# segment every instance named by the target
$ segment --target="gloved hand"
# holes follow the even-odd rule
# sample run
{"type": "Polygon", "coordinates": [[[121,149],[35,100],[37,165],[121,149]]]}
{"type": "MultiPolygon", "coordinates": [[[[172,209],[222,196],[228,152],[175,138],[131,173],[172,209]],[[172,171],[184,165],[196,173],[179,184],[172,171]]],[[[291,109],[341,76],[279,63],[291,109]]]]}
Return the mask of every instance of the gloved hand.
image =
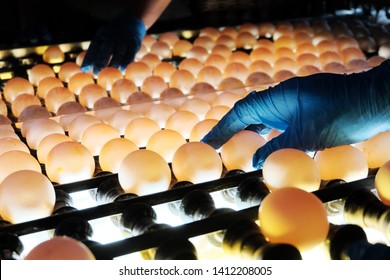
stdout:
{"type": "Polygon", "coordinates": [[[127,65],[134,60],[134,58],[141,46],[142,40],[146,33],[146,27],[140,18],[126,14],[122,14],[107,25],[99,29],[95,37],[91,42],[84,59],[81,68],[83,72],[87,72],[92,69],[93,69],[94,74],[98,74],[103,67],[112,66],[124,71],[127,65]]]}
{"type": "Polygon", "coordinates": [[[253,158],[253,166],[258,169],[262,167],[264,161],[272,152],[282,148],[296,148],[307,152],[320,150],[336,146],[356,143],[367,139],[378,133],[390,129],[390,60],[387,60],[377,67],[365,72],[346,75],[340,74],[322,73],[304,77],[296,77],[285,81],[275,86],[260,92],[255,91],[239,101],[235,105],[202,140],[215,148],[219,148],[236,133],[252,124],[264,125],[284,132],[280,135],[274,138],[258,149],[253,158]]]}

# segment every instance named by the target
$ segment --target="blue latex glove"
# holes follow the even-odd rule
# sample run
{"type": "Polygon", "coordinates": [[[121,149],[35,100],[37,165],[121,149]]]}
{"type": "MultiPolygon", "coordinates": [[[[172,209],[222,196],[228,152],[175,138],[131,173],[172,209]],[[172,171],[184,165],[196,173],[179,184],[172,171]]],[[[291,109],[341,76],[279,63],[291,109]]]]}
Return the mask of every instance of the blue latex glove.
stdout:
{"type": "Polygon", "coordinates": [[[115,19],[107,25],[99,29],[95,37],[91,42],[85,57],[81,68],[83,72],[87,72],[92,69],[93,69],[94,74],[98,74],[100,70],[107,66],[112,66],[124,71],[127,65],[134,60],[134,58],[141,46],[142,40],[146,33],[146,28],[142,20],[134,16],[123,14],[115,19]]]}
{"type": "Polygon", "coordinates": [[[239,101],[235,105],[202,140],[217,149],[230,139],[234,134],[252,124],[261,124],[284,132],[258,149],[253,158],[253,167],[260,169],[266,157],[276,150],[283,148],[296,148],[307,152],[320,150],[336,146],[355,143],[368,139],[378,133],[390,129],[390,60],[387,60],[377,67],[363,73],[344,75],[340,74],[322,73],[309,76],[292,78],[261,92],[253,92],[239,101]]]}

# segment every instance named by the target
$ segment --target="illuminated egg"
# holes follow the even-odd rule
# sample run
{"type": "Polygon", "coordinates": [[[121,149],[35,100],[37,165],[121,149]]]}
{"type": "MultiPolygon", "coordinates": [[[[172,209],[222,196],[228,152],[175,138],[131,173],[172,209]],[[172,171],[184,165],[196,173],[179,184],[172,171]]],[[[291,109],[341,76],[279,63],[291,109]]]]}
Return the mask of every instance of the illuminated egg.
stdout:
{"type": "Polygon", "coordinates": [[[211,51],[211,50],[214,46],[217,43],[211,37],[202,35],[196,38],[193,43],[193,46],[199,46],[203,47],[208,50],[211,51]]]}
{"type": "Polygon", "coordinates": [[[209,145],[202,142],[188,142],[179,147],[175,153],[172,162],[172,171],[178,181],[188,181],[195,184],[218,179],[221,177],[223,167],[221,159],[218,153],[209,145]]]}
{"type": "Polygon", "coordinates": [[[220,44],[216,44],[211,51],[210,55],[215,54],[220,55],[228,59],[232,53],[232,50],[228,47],[226,45],[220,44]]]}
{"type": "Polygon", "coordinates": [[[186,139],[178,132],[174,130],[169,129],[165,129],[156,132],[150,137],[147,143],[146,148],[148,150],[154,151],[164,158],[164,160],[168,163],[172,162],[173,156],[177,149],[182,145],[186,143],[186,139]]]}
{"type": "Polygon", "coordinates": [[[68,127],[68,133],[69,137],[73,139],[75,141],[79,142],[84,131],[90,126],[101,122],[102,121],[95,116],[94,116],[86,114],[81,114],[77,116],[76,116],[70,123],[68,127]]]}
{"type": "Polygon", "coordinates": [[[209,26],[210,27],[205,27],[200,30],[198,36],[207,36],[213,39],[214,40],[216,40],[220,34],[219,30],[217,28],[209,26]]]}
{"type": "Polygon", "coordinates": [[[264,135],[264,139],[265,138],[267,142],[276,137],[282,134],[282,132],[273,128],[268,132],[268,133],[264,135]]]}
{"type": "Polygon", "coordinates": [[[150,67],[150,69],[154,69],[161,61],[159,57],[155,54],[149,52],[145,55],[144,55],[140,61],[144,63],[150,67]]]}
{"type": "MultiPolygon", "coordinates": [[[[297,46],[304,43],[311,43],[312,41],[312,34],[309,33],[305,31],[297,31],[296,33],[295,31],[294,38],[295,42],[296,46],[297,46]]],[[[296,51],[296,48],[295,49],[296,51]]]]}
{"type": "Polygon", "coordinates": [[[216,89],[215,88],[215,87],[210,84],[206,82],[196,82],[193,87],[191,88],[190,93],[194,95],[199,94],[214,93],[216,89]]]}
{"type": "Polygon", "coordinates": [[[282,35],[274,41],[275,50],[276,49],[283,48],[287,48],[293,51],[296,49],[296,43],[295,39],[291,36],[286,35],[282,35]]]}
{"type": "Polygon", "coordinates": [[[209,52],[205,47],[199,46],[193,46],[189,51],[187,55],[187,58],[196,58],[201,62],[203,63],[207,58],[209,56],[209,52]]]}
{"type": "Polygon", "coordinates": [[[139,117],[130,121],[126,127],[124,135],[124,138],[128,139],[135,143],[138,147],[146,147],[147,142],[149,139],[153,134],[161,129],[158,123],[157,124],[154,120],[144,117],[139,117]]]}
{"type": "Polygon", "coordinates": [[[174,44],[180,40],[179,36],[176,33],[172,32],[165,32],[161,34],[160,35],[158,39],[158,40],[164,42],[168,44],[171,50],[173,48],[174,44]]]}
{"type": "Polygon", "coordinates": [[[212,106],[205,116],[205,119],[213,119],[220,120],[231,108],[231,107],[223,105],[214,105],[216,106],[212,106]]]}
{"type": "Polygon", "coordinates": [[[74,74],[82,72],[80,66],[75,62],[69,61],[64,63],[60,66],[60,68],[58,74],[58,76],[59,80],[63,82],[68,83],[70,79],[74,74]]]}
{"type": "Polygon", "coordinates": [[[8,115],[8,111],[7,106],[3,100],[1,98],[0,100],[0,115],[6,116],[8,115]]]}
{"type": "Polygon", "coordinates": [[[368,163],[363,153],[358,149],[350,145],[344,145],[318,151],[315,155],[314,160],[315,160],[319,170],[321,179],[326,180],[341,179],[347,182],[349,182],[365,178],[368,174],[368,163]]]}
{"type": "Polygon", "coordinates": [[[305,65],[301,67],[300,67],[297,72],[297,76],[307,76],[319,73],[322,71],[317,67],[312,65],[305,65]]]}
{"type": "Polygon", "coordinates": [[[15,139],[20,140],[19,136],[17,135],[13,129],[12,130],[7,128],[2,128],[4,127],[0,128],[0,139],[9,138],[11,138],[15,139]]]}
{"type": "Polygon", "coordinates": [[[366,71],[371,69],[372,68],[368,62],[364,59],[353,59],[346,63],[345,65],[348,71],[348,73],[357,73],[366,71]]]}
{"type": "Polygon", "coordinates": [[[37,156],[38,160],[41,164],[45,164],[46,162],[47,156],[51,149],[58,144],[64,142],[69,141],[73,141],[71,138],[64,134],[60,133],[53,133],[44,137],[39,143],[37,147],[37,156]]]}
{"type": "Polygon", "coordinates": [[[211,54],[206,60],[204,63],[204,66],[213,66],[217,68],[221,71],[224,69],[227,63],[227,59],[224,57],[220,55],[216,54],[211,54]]]}
{"type": "Polygon", "coordinates": [[[154,77],[155,76],[159,76],[160,77],[167,83],[169,82],[169,79],[171,75],[176,69],[176,67],[171,63],[163,61],[164,62],[160,62],[155,68],[153,72],[154,77]]]}
{"type": "Polygon", "coordinates": [[[272,153],[265,159],[263,167],[263,177],[266,184],[271,191],[287,187],[292,187],[301,189],[309,192],[319,189],[321,179],[319,171],[315,161],[308,155],[304,152],[300,150],[289,148],[283,148],[272,153]]]}
{"type": "Polygon", "coordinates": [[[3,219],[14,224],[33,220],[43,218],[50,216],[54,208],[56,197],[53,185],[46,176],[39,172],[28,170],[19,170],[21,171],[16,171],[5,178],[0,185],[0,214],[3,219]]]}
{"type": "Polygon", "coordinates": [[[110,96],[122,104],[126,103],[128,97],[133,93],[137,91],[138,91],[138,89],[134,82],[128,79],[124,78],[118,80],[113,84],[110,92],[110,96]]]}
{"type": "Polygon", "coordinates": [[[254,171],[255,169],[253,166],[253,156],[258,149],[266,143],[265,139],[259,134],[255,132],[248,130],[242,130],[231,137],[221,148],[220,152],[222,161],[225,167],[229,170],[237,169],[242,170],[246,172],[254,171]]]}
{"type": "Polygon", "coordinates": [[[237,37],[238,33],[237,27],[227,26],[222,28],[221,27],[220,34],[217,38],[217,40],[222,36],[229,36],[234,39],[237,37]]]}
{"type": "Polygon", "coordinates": [[[28,145],[30,149],[32,149],[36,150],[41,140],[46,136],[50,134],[56,133],[65,134],[65,132],[62,126],[56,121],[52,119],[40,119],[32,122],[29,126],[26,132],[26,136],[27,144],[28,145]]]}
{"type": "Polygon", "coordinates": [[[99,163],[102,171],[108,171],[114,173],[118,173],[120,165],[125,157],[132,152],[138,150],[138,146],[131,141],[127,139],[123,138],[113,138],[107,142],[103,145],[99,154],[99,163]]]}
{"type": "Polygon", "coordinates": [[[147,49],[149,51],[151,47],[157,40],[156,36],[152,34],[147,34],[143,37],[142,42],[142,43],[147,49]]]}
{"type": "Polygon", "coordinates": [[[137,91],[135,92],[134,92],[130,95],[128,97],[126,101],[126,104],[130,105],[146,103],[149,103],[153,101],[153,99],[149,94],[142,91],[137,91]]]}
{"type": "Polygon", "coordinates": [[[190,90],[195,83],[196,82],[195,77],[190,71],[183,69],[178,69],[172,74],[170,78],[169,87],[172,87],[180,89],[184,94],[188,94],[190,90]]]}
{"type": "Polygon", "coordinates": [[[166,122],[169,117],[177,111],[173,108],[173,107],[163,103],[160,103],[156,104],[152,104],[145,113],[144,116],[156,122],[160,127],[160,128],[164,128],[166,122]]]}
{"type": "Polygon", "coordinates": [[[274,41],[283,36],[293,36],[294,34],[294,32],[293,27],[291,23],[286,21],[282,21],[284,22],[278,22],[275,27],[276,27],[274,33],[273,32],[273,37],[274,41]]]}
{"type": "Polygon", "coordinates": [[[128,193],[133,193],[141,196],[144,195],[151,194],[168,190],[171,180],[171,171],[168,164],[161,155],[155,152],[147,149],[133,151],[123,159],[118,171],[118,177],[121,187],[128,193]]]}
{"type": "Polygon", "coordinates": [[[45,64],[37,64],[30,69],[28,73],[28,78],[31,84],[35,86],[37,86],[42,79],[48,77],[55,77],[55,74],[53,70],[49,65],[45,64]]]}
{"type": "Polygon", "coordinates": [[[359,48],[353,47],[348,47],[350,48],[346,48],[341,51],[341,56],[342,56],[344,60],[344,64],[346,64],[353,60],[357,59],[366,60],[366,56],[365,55],[359,48]]]}
{"type": "Polygon", "coordinates": [[[87,108],[92,109],[96,101],[101,98],[104,97],[108,96],[108,94],[106,90],[101,86],[97,84],[88,84],[83,87],[80,92],[78,100],[79,100],[80,104],[86,107],[87,108]]]}
{"type": "Polygon", "coordinates": [[[249,55],[253,63],[253,61],[255,61],[259,60],[264,61],[270,64],[271,65],[273,65],[275,59],[272,51],[267,48],[261,47],[260,47],[253,50],[252,51],[249,55]]]}
{"type": "Polygon", "coordinates": [[[295,77],[295,74],[292,72],[288,70],[280,70],[276,72],[275,72],[273,76],[273,78],[275,82],[279,82],[295,77]]]}
{"type": "Polygon", "coordinates": [[[0,157],[0,166],[3,166],[0,170],[0,185],[6,177],[13,173],[17,171],[24,170],[31,170],[37,172],[42,172],[41,167],[39,163],[36,158],[29,153],[17,150],[14,150],[3,153],[0,157]]]}
{"type": "Polygon", "coordinates": [[[81,67],[82,64],[84,59],[87,52],[88,51],[84,50],[80,52],[77,56],[75,61],[77,65],[81,67]]]}
{"type": "Polygon", "coordinates": [[[238,62],[243,64],[247,67],[249,67],[251,63],[252,62],[250,57],[249,54],[246,53],[242,51],[236,51],[232,53],[228,59],[228,61],[229,63],[234,62],[238,62]]]}
{"type": "Polygon", "coordinates": [[[53,238],[38,244],[23,258],[26,260],[95,260],[96,258],[87,246],[82,242],[67,236],[55,236],[53,238]]]}
{"type": "Polygon", "coordinates": [[[14,100],[11,105],[11,110],[13,115],[18,118],[19,117],[21,112],[27,107],[31,105],[41,105],[41,103],[38,97],[34,95],[29,94],[25,93],[27,94],[22,94],[17,96],[14,100]]]}
{"type": "Polygon", "coordinates": [[[236,42],[236,47],[238,48],[247,49],[251,49],[255,46],[257,42],[257,38],[252,33],[245,31],[240,31],[237,36],[235,40],[236,42]]]}
{"type": "Polygon", "coordinates": [[[152,98],[157,99],[160,97],[161,92],[165,90],[168,86],[164,79],[158,76],[148,76],[144,81],[141,87],[141,91],[148,93],[152,98]]]}
{"type": "Polygon", "coordinates": [[[390,180],[390,161],[387,161],[379,168],[375,176],[375,180],[374,182],[375,188],[379,197],[383,204],[390,206],[390,190],[389,186],[390,180]]]}
{"type": "Polygon", "coordinates": [[[288,58],[294,60],[295,60],[296,57],[295,52],[288,48],[283,47],[281,48],[276,48],[274,52],[275,62],[280,59],[283,58],[288,58]]]}
{"type": "Polygon", "coordinates": [[[337,62],[330,62],[323,66],[323,72],[333,73],[337,73],[339,74],[348,72],[346,67],[343,63],[337,62]]]}
{"type": "Polygon", "coordinates": [[[19,139],[12,137],[7,137],[3,138],[0,138],[0,155],[4,154],[6,152],[16,150],[28,153],[30,152],[29,149],[25,143],[19,139]]]}
{"type": "Polygon", "coordinates": [[[248,86],[252,87],[258,85],[272,84],[274,82],[271,76],[266,73],[262,72],[252,72],[248,77],[245,82],[245,85],[248,86]]]}
{"type": "Polygon", "coordinates": [[[187,40],[181,39],[180,40],[176,42],[173,46],[172,52],[173,56],[180,57],[186,57],[188,53],[191,49],[193,47],[192,43],[187,40]]]}
{"type": "Polygon", "coordinates": [[[110,91],[114,83],[118,80],[122,79],[123,77],[122,73],[118,68],[112,67],[104,67],[99,73],[97,77],[97,84],[109,91],[110,91]]]}
{"type": "Polygon", "coordinates": [[[232,108],[237,101],[241,99],[241,97],[237,94],[230,92],[223,92],[219,94],[218,94],[216,98],[213,101],[211,105],[213,106],[211,107],[217,106],[221,106],[219,105],[230,107],[228,108],[232,108]]]}
{"type": "Polygon", "coordinates": [[[60,106],[67,102],[76,101],[76,98],[74,94],[70,92],[68,88],[62,87],[58,87],[51,89],[47,94],[45,100],[45,105],[48,110],[53,113],[56,114],[60,106]]]}
{"type": "Polygon", "coordinates": [[[195,124],[199,122],[200,121],[196,114],[193,113],[189,111],[177,111],[171,115],[167,120],[165,125],[165,129],[169,129],[174,130],[178,132],[186,139],[188,139],[190,135],[190,133],[195,124]]]}
{"type": "Polygon", "coordinates": [[[135,56],[134,61],[138,61],[142,59],[142,57],[146,55],[148,52],[149,51],[144,44],[141,44],[141,46],[139,50],[138,51],[135,56]]]}
{"type": "Polygon", "coordinates": [[[12,78],[6,82],[3,89],[3,93],[5,100],[11,103],[12,103],[15,98],[19,95],[21,94],[28,93],[33,95],[34,93],[34,88],[32,84],[27,80],[23,78],[19,77],[15,77],[13,78],[12,78]]]}
{"type": "Polygon", "coordinates": [[[319,52],[316,46],[315,46],[311,43],[307,42],[309,43],[303,43],[298,45],[296,49],[296,55],[299,56],[299,55],[309,53],[309,54],[318,55],[319,52]]]}
{"type": "Polygon", "coordinates": [[[251,73],[258,72],[262,72],[272,76],[273,72],[273,69],[270,63],[266,61],[262,60],[256,60],[251,63],[249,67],[249,72],[251,73]]]}
{"type": "Polygon", "coordinates": [[[335,39],[333,35],[330,31],[318,31],[320,32],[315,32],[315,33],[312,39],[312,43],[316,46],[322,41],[326,40],[329,41],[334,41],[335,39]]]}
{"type": "Polygon", "coordinates": [[[249,74],[249,69],[243,63],[237,62],[229,62],[224,69],[223,74],[225,78],[230,77],[234,77],[242,81],[243,82],[245,81],[249,74]]]}
{"type": "Polygon", "coordinates": [[[311,193],[297,188],[289,187],[273,191],[266,196],[259,207],[259,218],[261,231],[270,243],[286,244],[290,244],[296,247],[301,252],[307,251],[325,242],[329,229],[329,223],[327,219],[327,214],[322,202],[318,197],[311,193]]]}
{"type": "Polygon", "coordinates": [[[221,81],[218,86],[217,89],[221,91],[230,91],[240,95],[247,93],[247,90],[244,88],[245,86],[244,82],[235,77],[227,77],[222,80],[221,81]]]}
{"type": "Polygon", "coordinates": [[[73,141],[66,141],[58,144],[51,149],[47,156],[45,168],[47,175],[52,182],[63,184],[84,180],[92,178],[95,170],[95,161],[93,156],[87,148],[79,142],[73,141]]]}
{"type": "Polygon", "coordinates": [[[292,59],[287,57],[283,57],[278,59],[277,59],[274,64],[274,69],[275,73],[282,70],[288,70],[294,73],[295,73],[297,69],[297,65],[295,61],[295,60],[292,59]]]}
{"type": "Polygon", "coordinates": [[[360,150],[366,158],[368,163],[369,168],[378,168],[385,164],[386,162],[390,160],[390,151],[386,148],[389,142],[390,138],[390,132],[386,131],[378,134],[362,142],[353,145],[360,150]]]}
{"type": "Polygon", "coordinates": [[[273,41],[272,41],[268,39],[263,38],[258,40],[256,46],[255,45],[254,49],[260,48],[264,48],[269,50],[269,51],[273,52],[275,48],[273,41]]]}
{"type": "Polygon", "coordinates": [[[22,123],[27,121],[32,120],[44,118],[49,118],[51,117],[51,113],[47,110],[47,108],[40,105],[31,105],[27,107],[20,113],[18,120],[18,122],[22,123]]]}
{"type": "Polygon", "coordinates": [[[104,122],[107,122],[112,116],[116,111],[121,110],[121,104],[113,98],[107,96],[99,99],[95,102],[93,107],[92,110],[94,111],[94,115],[96,116],[104,122]]]}
{"type": "MultiPolygon", "coordinates": [[[[202,68],[203,67],[203,63],[201,62],[196,58],[186,58],[182,60],[178,66],[178,69],[181,70],[186,70],[190,72],[195,76],[197,76],[199,72],[202,68]]],[[[172,75],[174,72],[171,74],[172,75]]]]}
{"type": "Polygon", "coordinates": [[[204,119],[204,118],[206,114],[210,109],[211,108],[210,104],[206,101],[202,99],[194,97],[185,101],[179,108],[179,110],[192,112],[193,113],[197,115],[200,120],[204,119]]]}
{"type": "Polygon", "coordinates": [[[214,66],[204,66],[199,72],[197,75],[197,82],[205,82],[213,86],[213,87],[217,87],[220,82],[223,78],[223,74],[221,70],[214,66]]]}
{"type": "Polygon", "coordinates": [[[140,87],[145,79],[150,76],[152,75],[152,71],[151,67],[147,64],[143,62],[139,61],[140,62],[132,62],[126,67],[125,72],[125,78],[132,81],[136,86],[140,87]]]}
{"type": "Polygon", "coordinates": [[[322,65],[317,56],[313,54],[307,53],[303,53],[305,54],[300,54],[296,59],[297,66],[300,67],[307,65],[316,66],[314,67],[321,68],[322,66],[322,65]]]}
{"type": "Polygon", "coordinates": [[[236,49],[236,41],[234,36],[234,38],[228,35],[223,35],[219,36],[215,43],[215,45],[216,45],[220,44],[225,46],[232,50],[232,51],[236,49]]]}
{"type": "Polygon", "coordinates": [[[259,35],[259,30],[256,24],[251,23],[247,22],[244,23],[238,26],[238,31],[241,32],[247,32],[251,33],[256,39],[259,35]]]}
{"type": "Polygon", "coordinates": [[[87,112],[86,111],[86,108],[76,101],[69,101],[64,103],[58,108],[56,116],[57,114],[57,116],[74,114],[87,112]]]}
{"type": "Polygon", "coordinates": [[[323,53],[322,52],[319,56],[319,59],[323,66],[324,66],[331,62],[337,62],[342,64],[344,63],[343,60],[342,56],[337,52],[328,51],[323,53]]]}
{"type": "Polygon", "coordinates": [[[107,122],[118,131],[120,135],[124,135],[126,127],[130,121],[140,116],[134,112],[129,110],[118,110],[112,115],[110,120],[107,122]]]}
{"type": "Polygon", "coordinates": [[[338,38],[335,41],[338,48],[340,52],[341,51],[347,48],[353,47],[355,48],[359,48],[359,44],[357,40],[355,38],[347,36],[342,36],[338,38]]]}
{"type": "Polygon", "coordinates": [[[387,59],[383,57],[378,55],[376,55],[369,57],[367,60],[367,62],[371,65],[369,66],[374,67],[378,66],[386,60],[387,59]]]}
{"type": "Polygon", "coordinates": [[[119,132],[109,124],[102,123],[98,123],[92,125],[85,129],[81,136],[80,142],[88,149],[93,156],[98,156],[104,144],[111,140],[115,138],[119,138],[120,136],[119,132]]]}
{"type": "Polygon", "coordinates": [[[157,55],[157,56],[160,60],[172,58],[172,52],[169,44],[163,41],[157,41],[151,45],[150,53],[157,55]]]}
{"type": "Polygon", "coordinates": [[[210,119],[205,119],[203,120],[198,122],[192,129],[190,133],[189,140],[191,142],[197,142],[201,141],[206,134],[210,132],[213,127],[218,123],[218,120],[209,118],[210,119]]]}
{"type": "Polygon", "coordinates": [[[319,53],[323,53],[328,51],[337,52],[338,52],[338,49],[336,44],[334,40],[324,40],[320,42],[316,45],[316,46],[319,52],[319,53]]]}
{"type": "Polygon", "coordinates": [[[272,37],[274,32],[275,32],[276,28],[274,24],[270,22],[263,22],[259,24],[258,23],[259,35],[259,36],[263,37],[270,38],[272,37]]]}
{"type": "Polygon", "coordinates": [[[59,79],[55,77],[46,77],[40,81],[37,87],[37,94],[39,98],[45,99],[48,92],[52,89],[58,87],[64,87],[64,86],[63,82],[59,79]]]}
{"type": "Polygon", "coordinates": [[[176,109],[178,109],[181,105],[187,98],[180,89],[175,88],[171,87],[173,88],[168,88],[163,91],[160,95],[160,99],[162,103],[166,104],[176,109]]]}
{"type": "Polygon", "coordinates": [[[77,73],[72,76],[69,80],[68,85],[68,89],[73,93],[76,95],[79,95],[83,87],[89,84],[93,84],[95,83],[93,77],[90,75],[86,73],[80,72],[82,73],[77,73]]]}
{"type": "Polygon", "coordinates": [[[52,64],[56,64],[63,63],[65,60],[65,54],[58,45],[50,45],[52,46],[48,46],[42,55],[42,58],[45,63],[52,64]]]}

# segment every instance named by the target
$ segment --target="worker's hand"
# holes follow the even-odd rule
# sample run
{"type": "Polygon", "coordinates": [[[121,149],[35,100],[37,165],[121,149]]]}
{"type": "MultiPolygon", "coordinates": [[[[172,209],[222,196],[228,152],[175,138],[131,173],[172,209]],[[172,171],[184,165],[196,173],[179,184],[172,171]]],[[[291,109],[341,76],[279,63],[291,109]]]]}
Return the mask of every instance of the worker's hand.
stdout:
{"type": "Polygon", "coordinates": [[[202,140],[217,149],[232,137],[236,133],[252,124],[261,124],[284,132],[280,135],[274,138],[258,149],[253,158],[253,164],[255,168],[261,168],[265,159],[274,151],[283,148],[296,148],[307,152],[320,150],[340,145],[356,143],[367,139],[380,132],[390,129],[390,61],[386,61],[379,66],[363,73],[346,75],[323,73],[305,77],[294,77],[264,91],[251,93],[236,104],[202,140]]]}
{"type": "Polygon", "coordinates": [[[112,66],[124,71],[127,65],[134,60],[134,58],[141,46],[142,40],[146,33],[146,29],[142,20],[136,17],[123,14],[108,24],[99,29],[95,37],[91,42],[81,67],[82,71],[87,72],[92,69],[95,74],[99,73],[101,69],[107,66],[112,66]]]}

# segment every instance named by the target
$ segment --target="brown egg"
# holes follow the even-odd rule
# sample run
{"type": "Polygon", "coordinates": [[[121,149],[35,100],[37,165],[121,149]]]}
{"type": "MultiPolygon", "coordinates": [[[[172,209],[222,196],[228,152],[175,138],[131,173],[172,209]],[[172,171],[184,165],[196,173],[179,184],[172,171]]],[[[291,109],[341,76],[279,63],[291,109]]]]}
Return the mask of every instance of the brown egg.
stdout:
{"type": "Polygon", "coordinates": [[[104,67],[99,73],[97,77],[97,84],[109,91],[112,89],[112,85],[118,80],[122,79],[124,77],[123,76],[120,70],[116,68],[112,67],[104,67]]]}
{"type": "Polygon", "coordinates": [[[42,58],[45,63],[52,64],[56,64],[63,63],[65,60],[65,54],[58,45],[51,45],[46,48],[42,55],[42,58]]]}
{"type": "Polygon", "coordinates": [[[55,74],[53,70],[49,65],[45,64],[37,64],[30,69],[28,73],[28,78],[31,84],[35,86],[37,86],[42,79],[48,77],[55,77],[55,74]]]}
{"type": "Polygon", "coordinates": [[[63,63],[60,67],[58,74],[58,78],[63,82],[68,83],[70,79],[74,74],[82,72],[81,71],[81,69],[79,65],[77,65],[77,63],[70,61],[63,63]]]}
{"type": "Polygon", "coordinates": [[[64,87],[64,86],[63,82],[59,79],[55,77],[46,77],[39,82],[37,89],[37,94],[39,98],[45,99],[48,92],[52,89],[58,87],[64,87]]]}
{"type": "Polygon", "coordinates": [[[82,73],[77,73],[72,76],[69,80],[68,84],[68,88],[70,91],[76,95],[79,95],[81,91],[82,88],[86,85],[95,83],[94,80],[91,75],[81,72],[82,73]]]}
{"type": "Polygon", "coordinates": [[[138,91],[138,89],[134,82],[126,78],[123,78],[118,80],[113,84],[110,92],[110,96],[114,99],[122,104],[126,104],[126,102],[129,96],[133,93],[137,91],[138,91]]]}
{"type": "Polygon", "coordinates": [[[23,78],[19,77],[14,77],[7,81],[4,86],[3,91],[4,96],[5,100],[11,103],[12,103],[17,96],[21,94],[28,93],[33,95],[34,93],[34,88],[32,84],[27,80],[23,78]]]}
{"type": "Polygon", "coordinates": [[[152,75],[152,69],[149,65],[144,62],[139,61],[141,62],[132,62],[126,67],[125,72],[125,78],[132,81],[137,87],[140,87],[145,79],[150,76],[152,75]]]}
{"type": "Polygon", "coordinates": [[[63,87],[55,87],[50,90],[47,94],[45,100],[45,104],[47,109],[51,112],[55,114],[56,114],[58,110],[61,105],[67,102],[74,101],[76,101],[75,95],[68,90],[70,89],[63,87]]]}

